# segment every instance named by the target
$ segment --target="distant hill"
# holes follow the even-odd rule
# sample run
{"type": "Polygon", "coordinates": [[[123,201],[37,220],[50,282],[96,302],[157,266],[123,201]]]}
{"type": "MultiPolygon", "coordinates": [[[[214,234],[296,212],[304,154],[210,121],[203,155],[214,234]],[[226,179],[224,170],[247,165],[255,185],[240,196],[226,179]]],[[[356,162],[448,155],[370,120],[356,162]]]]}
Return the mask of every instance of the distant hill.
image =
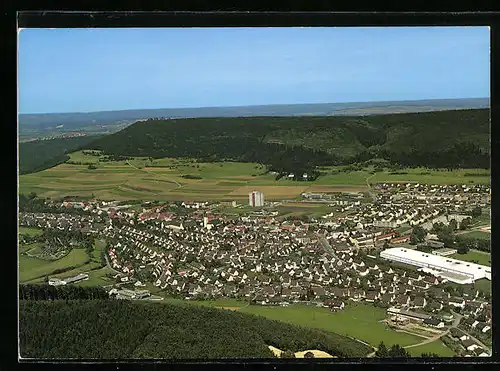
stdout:
{"type": "Polygon", "coordinates": [[[90,133],[108,133],[120,130],[138,120],[153,117],[182,118],[209,117],[244,117],[267,116],[339,116],[384,114],[410,112],[422,112],[446,110],[488,108],[490,104],[489,98],[427,100],[405,101],[366,102],[306,104],[274,105],[227,107],[181,108],[109,111],[82,113],[19,114],[19,130],[21,136],[33,136],[74,131],[82,131],[90,133]]]}
{"type": "Polygon", "coordinates": [[[164,157],[194,157],[212,161],[228,159],[273,164],[287,162],[288,167],[301,166],[301,170],[313,166],[364,161],[377,157],[407,166],[419,165],[433,167],[489,167],[489,109],[473,109],[420,113],[408,113],[364,116],[282,117],[214,118],[151,120],[138,122],[118,132],[101,138],[86,145],[88,149],[99,149],[113,155],[164,157]]]}
{"type": "Polygon", "coordinates": [[[306,349],[317,349],[342,357],[364,357],[371,351],[370,347],[345,336],[325,331],[305,328],[267,319],[263,317],[231,311],[190,305],[177,305],[158,303],[132,302],[121,300],[20,300],[19,312],[20,354],[26,358],[59,359],[172,359],[268,358],[275,358],[268,345],[297,352],[306,349]]]}

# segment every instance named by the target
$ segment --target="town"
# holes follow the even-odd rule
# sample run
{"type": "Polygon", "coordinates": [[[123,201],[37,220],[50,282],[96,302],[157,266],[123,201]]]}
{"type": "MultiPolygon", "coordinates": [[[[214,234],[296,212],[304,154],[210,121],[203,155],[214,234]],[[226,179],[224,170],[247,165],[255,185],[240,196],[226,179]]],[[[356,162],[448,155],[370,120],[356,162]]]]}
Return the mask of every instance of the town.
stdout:
{"type": "MultiPolygon", "coordinates": [[[[370,193],[303,194],[297,204],[326,204],[332,211],[319,217],[282,217],[276,209],[281,203],[265,201],[265,194],[257,191],[249,193],[249,205],[238,205],[236,201],[214,202],[146,202],[139,204],[99,201],[45,201],[49,212],[20,212],[19,226],[72,233],[78,232],[106,241],[105,260],[115,284],[107,286],[109,294],[121,299],[162,300],[164,296],[188,300],[235,298],[264,306],[288,306],[297,303],[308,303],[340,311],[350,302],[364,302],[387,309],[387,324],[402,331],[428,335],[430,339],[447,335],[453,340],[448,346],[467,356],[490,356],[491,339],[491,294],[473,284],[478,280],[491,281],[491,266],[463,260],[456,242],[442,237],[444,229],[451,229],[457,237],[468,231],[478,230],[488,233],[488,225],[475,226],[474,219],[477,214],[489,214],[491,186],[478,184],[456,185],[432,185],[412,183],[374,184],[370,193]],[[227,210],[243,210],[239,213],[221,212],[221,204],[227,210]],[[153,294],[145,288],[146,284],[154,286],[157,291],[153,294]]],[[[49,277],[48,284],[63,285],[88,279],[92,272],[87,272],[74,277],[49,277]]]]}

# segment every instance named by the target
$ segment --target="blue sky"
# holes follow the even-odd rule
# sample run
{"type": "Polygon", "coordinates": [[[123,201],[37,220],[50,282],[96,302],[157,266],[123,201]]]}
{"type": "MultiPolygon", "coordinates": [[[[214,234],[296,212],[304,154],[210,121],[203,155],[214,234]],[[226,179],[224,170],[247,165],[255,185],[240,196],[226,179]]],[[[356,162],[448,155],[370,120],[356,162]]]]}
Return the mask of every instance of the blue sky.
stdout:
{"type": "Polygon", "coordinates": [[[19,112],[24,113],[83,112],[110,110],[309,103],[490,97],[489,58],[489,29],[485,27],[393,27],[389,28],[178,28],[136,29],[24,29],[19,34],[18,76],[19,86],[19,112]]]}

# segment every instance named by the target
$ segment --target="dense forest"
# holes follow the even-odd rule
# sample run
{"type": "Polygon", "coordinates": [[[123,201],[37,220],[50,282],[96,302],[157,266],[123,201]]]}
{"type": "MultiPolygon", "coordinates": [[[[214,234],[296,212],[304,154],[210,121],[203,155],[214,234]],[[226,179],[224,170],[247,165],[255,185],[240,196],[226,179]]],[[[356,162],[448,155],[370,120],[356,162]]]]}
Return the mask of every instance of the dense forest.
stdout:
{"type": "Polygon", "coordinates": [[[96,136],[83,136],[85,137],[62,138],[47,140],[42,140],[20,143],[19,146],[19,174],[25,174],[39,171],[53,167],[68,160],[69,156],[66,154],[77,150],[84,145],[96,139],[96,136]]]}
{"type": "Polygon", "coordinates": [[[173,119],[154,119],[138,122],[117,133],[96,140],[85,146],[90,149],[99,149],[110,155],[159,157],[192,157],[207,161],[218,161],[225,160],[259,162],[279,171],[307,171],[317,166],[354,163],[376,158],[384,158],[394,164],[405,166],[415,166],[461,168],[472,167],[489,168],[489,109],[478,109],[420,113],[378,115],[358,117],[260,117],[173,119]]]}
{"type": "Polygon", "coordinates": [[[20,320],[19,327],[21,356],[31,358],[82,359],[159,358],[180,359],[249,358],[269,358],[274,357],[267,345],[294,352],[309,349],[318,349],[342,357],[364,357],[372,350],[363,344],[343,336],[319,330],[308,329],[266,319],[262,317],[225,310],[187,305],[155,304],[122,300],[20,300],[20,320]]]}

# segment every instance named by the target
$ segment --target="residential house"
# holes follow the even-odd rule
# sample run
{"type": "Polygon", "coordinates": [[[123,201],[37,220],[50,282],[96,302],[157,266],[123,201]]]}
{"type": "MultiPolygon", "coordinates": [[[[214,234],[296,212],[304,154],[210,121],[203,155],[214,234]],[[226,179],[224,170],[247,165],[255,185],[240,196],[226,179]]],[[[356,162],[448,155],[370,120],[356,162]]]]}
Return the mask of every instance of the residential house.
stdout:
{"type": "Polygon", "coordinates": [[[379,293],[381,292],[373,291],[368,291],[366,294],[365,301],[370,302],[374,302],[374,301],[379,299],[381,294],[379,293]]]}
{"type": "Polygon", "coordinates": [[[427,301],[425,297],[421,296],[417,296],[414,300],[411,301],[410,306],[413,308],[425,308],[426,304],[427,306],[427,301]]]}
{"type": "Polygon", "coordinates": [[[396,303],[404,307],[409,306],[410,302],[410,296],[405,295],[401,294],[396,297],[396,303]]]}
{"type": "Polygon", "coordinates": [[[439,319],[435,318],[431,318],[427,319],[424,319],[423,323],[429,326],[437,328],[443,328],[445,325],[443,321],[439,319]]]}
{"type": "Polygon", "coordinates": [[[475,349],[479,348],[479,344],[478,346],[473,340],[469,339],[462,341],[462,344],[466,350],[470,351],[474,351],[475,349]]]}

